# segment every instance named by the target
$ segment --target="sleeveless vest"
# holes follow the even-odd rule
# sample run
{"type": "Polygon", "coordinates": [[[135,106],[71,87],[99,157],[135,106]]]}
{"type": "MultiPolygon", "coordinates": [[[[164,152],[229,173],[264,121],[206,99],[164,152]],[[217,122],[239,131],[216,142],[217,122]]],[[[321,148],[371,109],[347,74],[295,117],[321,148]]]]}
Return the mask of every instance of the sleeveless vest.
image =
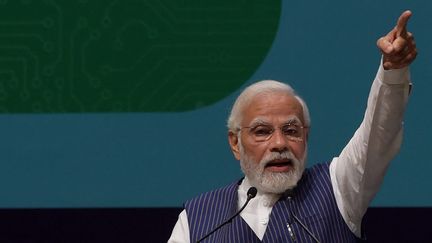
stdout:
{"type": "MultiPolygon", "coordinates": [[[[294,195],[291,200],[281,197],[273,207],[262,242],[293,242],[287,227],[289,223],[297,242],[315,242],[292,216],[291,211],[307,227],[320,242],[356,242],[356,238],[344,221],[337,207],[331,183],[328,163],[324,164],[319,164],[305,170],[302,177],[294,191],[294,195]]],[[[237,212],[237,193],[239,181],[224,187],[201,195],[185,203],[185,209],[187,213],[190,232],[190,242],[195,242],[233,215],[237,212]]],[[[223,242],[236,243],[245,242],[250,243],[261,242],[253,231],[241,217],[237,216],[232,222],[224,226],[209,237],[203,242],[223,242]]]]}

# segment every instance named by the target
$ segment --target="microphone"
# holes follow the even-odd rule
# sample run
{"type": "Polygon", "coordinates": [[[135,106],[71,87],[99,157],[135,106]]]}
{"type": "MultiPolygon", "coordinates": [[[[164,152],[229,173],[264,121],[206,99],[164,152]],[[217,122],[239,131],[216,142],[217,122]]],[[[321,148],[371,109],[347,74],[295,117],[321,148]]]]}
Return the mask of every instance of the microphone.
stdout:
{"type": "MultiPolygon", "coordinates": [[[[295,215],[291,207],[289,207],[289,212],[291,216],[307,233],[316,243],[320,243],[320,242],[314,234],[308,229],[306,225],[302,223],[300,219],[295,215]]],[[[290,189],[283,194],[288,198],[290,205],[294,194],[294,190],[290,189]]],[[[296,241],[295,238],[294,234],[291,228],[290,223],[288,223],[287,226],[292,239],[293,239],[294,243],[296,241]]]]}
{"type": "Polygon", "coordinates": [[[257,189],[254,187],[250,187],[247,192],[247,199],[243,206],[241,207],[239,211],[232,216],[227,220],[208,233],[203,237],[196,242],[198,243],[202,241],[207,238],[219,229],[225,225],[232,222],[232,220],[242,212],[247,205],[251,199],[255,197],[257,193],[257,189]]]}

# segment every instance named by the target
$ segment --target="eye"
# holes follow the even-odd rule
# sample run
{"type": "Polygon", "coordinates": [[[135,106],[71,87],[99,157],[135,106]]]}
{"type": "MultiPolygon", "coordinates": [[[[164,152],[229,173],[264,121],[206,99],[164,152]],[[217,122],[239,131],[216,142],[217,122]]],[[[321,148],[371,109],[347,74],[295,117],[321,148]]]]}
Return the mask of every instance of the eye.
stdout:
{"type": "Polygon", "coordinates": [[[252,132],[254,136],[260,137],[267,136],[273,133],[273,129],[271,127],[259,125],[261,126],[252,127],[251,132],[252,132]]]}
{"type": "Polygon", "coordinates": [[[289,124],[283,127],[282,126],[282,131],[284,135],[296,137],[299,137],[301,134],[300,127],[294,124],[289,124]]]}

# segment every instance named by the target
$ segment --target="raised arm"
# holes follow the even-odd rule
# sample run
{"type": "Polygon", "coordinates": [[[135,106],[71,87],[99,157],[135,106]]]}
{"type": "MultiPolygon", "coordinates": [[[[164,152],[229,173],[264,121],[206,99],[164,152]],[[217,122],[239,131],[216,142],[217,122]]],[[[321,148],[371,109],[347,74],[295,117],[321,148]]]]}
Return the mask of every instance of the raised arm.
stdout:
{"type": "Polygon", "coordinates": [[[350,141],[338,157],[333,159],[330,168],[332,183],[338,207],[346,223],[356,235],[360,236],[361,231],[360,227],[362,218],[370,202],[377,192],[390,162],[398,152],[402,141],[402,134],[403,116],[408,98],[410,80],[408,66],[415,59],[417,52],[413,35],[407,31],[407,22],[411,15],[411,11],[405,11],[400,17],[394,29],[376,42],[382,54],[382,63],[372,85],[364,118],[360,126],[350,141]]]}

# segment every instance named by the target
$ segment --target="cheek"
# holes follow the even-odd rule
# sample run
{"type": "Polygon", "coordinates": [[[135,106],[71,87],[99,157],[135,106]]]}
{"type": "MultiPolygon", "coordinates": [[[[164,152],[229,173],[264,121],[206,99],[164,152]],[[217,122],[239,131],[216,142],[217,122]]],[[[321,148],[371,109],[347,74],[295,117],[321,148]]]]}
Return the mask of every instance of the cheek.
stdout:
{"type": "Polygon", "coordinates": [[[297,159],[303,159],[304,157],[306,145],[305,143],[296,143],[292,145],[291,148],[292,153],[294,154],[297,159]]]}
{"type": "Polygon", "coordinates": [[[266,152],[266,146],[249,143],[246,140],[243,144],[243,146],[244,154],[245,154],[251,159],[252,159],[258,163],[261,161],[264,156],[266,152]]]}
{"type": "Polygon", "coordinates": [[[251,152],[252,156],[253,156],[255,161],[258,163],[263,159],[266,153],[267,149],[264,147],[258,147],[258,146],[252,151],[251,152]]]}

